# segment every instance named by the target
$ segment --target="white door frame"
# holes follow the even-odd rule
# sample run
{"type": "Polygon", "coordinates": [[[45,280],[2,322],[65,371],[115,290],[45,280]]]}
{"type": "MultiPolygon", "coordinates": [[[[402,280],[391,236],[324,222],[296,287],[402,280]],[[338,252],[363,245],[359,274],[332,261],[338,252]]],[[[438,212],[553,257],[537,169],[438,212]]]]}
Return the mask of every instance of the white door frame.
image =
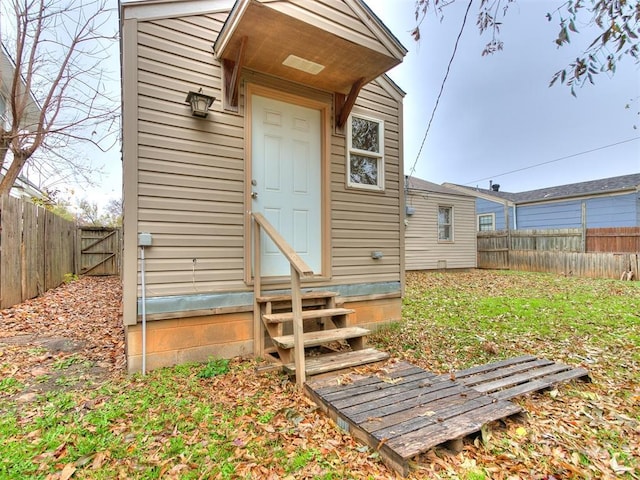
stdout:
{"type": "MultiPolygon", "coordinates": [[[[300,96],[255,84],[248,83],[245,90],[245,189],[245,236],[244,240],[245,250],[245,281],[248,285],[253,284],[252,262],[252,233],[251,218],[252,200],[251,196],[252,188],[252,96],[256,95],[305,107],[319,110],[321,117],[321,129],[320,134],[321,152],[320,156],[321,170],[320,186],[321,192],[320,207],[321,249],[321,272],[316,272],[315,280],[327,280],[330,275],[330,250],[329,205],[330,197],[329,193],[330,183],[330,123],[331,105],[329,100],[325,102],[300,96]]],[[[281,283],[289,278],[288,277],[266,277],[262,283],[281,283]]]]}

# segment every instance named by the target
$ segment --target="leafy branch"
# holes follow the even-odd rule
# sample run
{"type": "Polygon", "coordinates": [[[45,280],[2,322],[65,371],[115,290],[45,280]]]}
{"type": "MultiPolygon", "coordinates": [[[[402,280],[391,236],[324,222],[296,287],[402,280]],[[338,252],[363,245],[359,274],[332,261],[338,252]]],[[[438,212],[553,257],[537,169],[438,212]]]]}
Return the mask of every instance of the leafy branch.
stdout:
{"type": "Polygon", "coordinates": [[[554,74],[550,82],[550,86],[557,82],[570,87],[572,95],[576,95],[575,86],[581,87],[587,83],[594,84],[594,76],[600,73],[615,74],[617,63],[626,57],[632,57],[637,64],[640,60],[640,46],[639,42],[640,28],[640,0],[593,0],[589,2],[582,0],[569,0],[562,8],[546,15],[550,22],[557,16],[559,20],[560,29],[555,42],[559,48],[570,43],[571,35],[580,33],[576,26],[578,22],[596,26],[602,31],[576,60],[554,74]]]}
{"type": "MultiPolygon", "coordinates": [[[[578,57],[566,67],[553,74],[549,85],[563,84],[569,87],[572,95],[576,96],[575,87],[595,83],[594,76],[601,73],[615,74],[618,63],[626,57],[631,57],[636,63],[640,63],[640,0],[568,0],[554,11],[545,15],[550,22],[557,18],[559,25],[559,33],[554,41],[559,48],[569,44],[573,35],[580,33],[576,25],[595,26],[601,31],[578,57]]],[[[500,29],[511,5],[516,0],[481,0],[476,23],[481,34],[489,34],[491,37],[482,52],[483,56],[503,50],[503,43],[500,37],[500,29]]],[[[415,16],[416,26],[411,34],[416,41],[420,40],[420,27],[424,18],[432,12],[441,20],[444,16],[444,9],[456,0],[415,0],[415,16]]]]}

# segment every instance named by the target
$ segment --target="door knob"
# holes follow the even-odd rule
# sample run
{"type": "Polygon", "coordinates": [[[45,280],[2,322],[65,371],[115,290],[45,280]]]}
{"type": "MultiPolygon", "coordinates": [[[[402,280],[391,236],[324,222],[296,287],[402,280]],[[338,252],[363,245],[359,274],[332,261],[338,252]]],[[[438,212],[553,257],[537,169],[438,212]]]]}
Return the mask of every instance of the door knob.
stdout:
{"type": "Polygon", "coordinates": [[[258,193],[254,191],[254,192],[251,193],[251,197],[254,199],[256,199],[258,197],[258,193]]]}

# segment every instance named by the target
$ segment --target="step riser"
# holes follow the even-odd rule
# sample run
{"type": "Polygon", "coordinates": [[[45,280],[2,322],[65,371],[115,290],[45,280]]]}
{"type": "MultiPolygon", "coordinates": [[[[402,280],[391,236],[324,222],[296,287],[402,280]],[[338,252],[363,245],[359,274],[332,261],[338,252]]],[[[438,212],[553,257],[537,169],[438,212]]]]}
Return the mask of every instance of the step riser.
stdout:
{"type": "MultiPolygon", "coordinates": [[[[302,310],[302,320],[317,318],[328,318],[342,316],[351,314],[356,312],[352,309],[336,308],[330,309],[306,310],[302,310]]],[[[263,314],[262,316],[264,323],[281,323],[293,321],[293,312],[285,312],[287,313],[267,314],[263,314]]]]}
{"type": "MultiPolygon", "coordinates": [[[[292,306],[290,301],[280,301],[278,302],[265,302],[264,304],[266,305],[270,303],[272,313],[273,312],[278,312],[291,311],[292,306]]],[[[326,299],[304,299],[302,302],[303,309],[307,308],[322,307],[326,307],[327,305],[326,299]]]]}
{"type": "MultiPolygon", "coordinates": [[[[334,298],[338,295],[336,292],[322,291],[313,291],[309,292],[303,292],[301,296],[303,301],[309,299],[309,300],[320,299],[329,299],[334,298]]],[[[256,299],[258,303],[265,303],[269,302],[273,303],[278,302],[291,302],[291,294],[279,294],[277,295],[266,295],[260,296],[256,299]]]]}

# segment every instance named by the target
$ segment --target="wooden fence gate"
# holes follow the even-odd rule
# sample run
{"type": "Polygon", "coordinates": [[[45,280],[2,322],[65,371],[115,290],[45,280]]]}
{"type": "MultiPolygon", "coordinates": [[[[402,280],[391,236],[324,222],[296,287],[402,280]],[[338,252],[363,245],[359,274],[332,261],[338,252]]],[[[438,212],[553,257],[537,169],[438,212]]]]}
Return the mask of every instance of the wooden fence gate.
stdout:
{"type": "Polygon", "coordinates": [[[120,271],[121,247],[121,232],[119,228],[97,227],[82,227],[78,229],[78,244],[80,252],[77,256],[78,262],[76,270],[77,274],[90,275],[118,275],[120,271]]]}

